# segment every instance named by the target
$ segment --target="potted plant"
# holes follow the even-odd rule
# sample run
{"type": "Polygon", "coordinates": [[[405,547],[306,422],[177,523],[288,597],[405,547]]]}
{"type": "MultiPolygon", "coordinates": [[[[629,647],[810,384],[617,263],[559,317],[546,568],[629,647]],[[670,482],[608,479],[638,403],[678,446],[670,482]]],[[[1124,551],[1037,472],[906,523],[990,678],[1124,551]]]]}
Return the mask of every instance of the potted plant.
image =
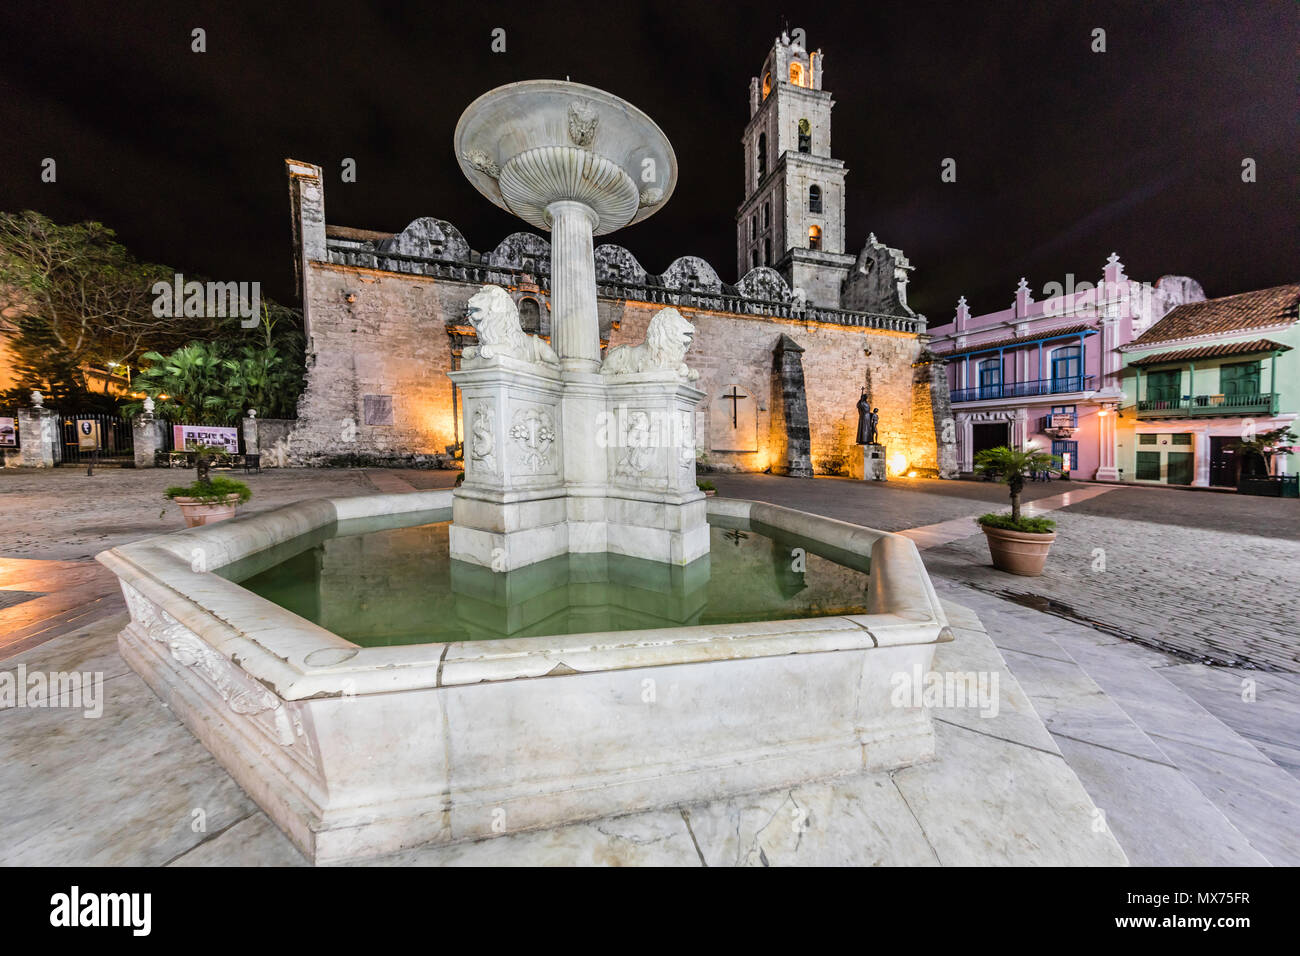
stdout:
{"type": "Polygon", "coordinates": [[[213,478],[210,474],[212,452],[217,450],[207,446],[199,446],[196,450],[196,480],[188,486],[171,486],[164,493],[165,497],[176,502],[180,508],[188,527],[196,527],[233,517],[239,504],[246,502],[251,498],[251,489],[243,482],[220,476],[213,478]]]}
{"type": "Polygon", "coordinates": [[[706,496],[715,496],[717,492],[716,486],[710,481],[697,479],[697,486],[699,490],[704,492],[706,496]]]}
{"type": "Polygon", "coordinates": [[[1011,513],[991,513],[980,516],[977,520],[986,537],[994,566],[1000,570],[1026,576],[1037,576],[1041,574],[1050,548],[1055,539],[1055,522],[1047,518],[1022,516],[1020,498],[1027,476],[1043,470],[1059,468],[1059,458],[1031,447],[1015,449],[1002,446],[978,452],[975,461],[975,471],[982,475],[996,474],[1009,488],[1011,513]]]}

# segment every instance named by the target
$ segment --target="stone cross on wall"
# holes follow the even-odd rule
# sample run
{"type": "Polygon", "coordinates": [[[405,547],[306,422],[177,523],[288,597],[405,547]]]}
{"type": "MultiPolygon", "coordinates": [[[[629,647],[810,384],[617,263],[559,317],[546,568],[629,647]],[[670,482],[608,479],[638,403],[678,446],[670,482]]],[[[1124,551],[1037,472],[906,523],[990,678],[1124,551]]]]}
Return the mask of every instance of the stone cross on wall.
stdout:
{"type": "Polygon", "coordinates": [[[730,399],[732,406],[732,428],[738,428],[738,417],[737,413],[738,409],[739,401],[747,397],[739,392],[733,384],[730,394],[726,393],[721,397],[725,400],[730,399]]]}

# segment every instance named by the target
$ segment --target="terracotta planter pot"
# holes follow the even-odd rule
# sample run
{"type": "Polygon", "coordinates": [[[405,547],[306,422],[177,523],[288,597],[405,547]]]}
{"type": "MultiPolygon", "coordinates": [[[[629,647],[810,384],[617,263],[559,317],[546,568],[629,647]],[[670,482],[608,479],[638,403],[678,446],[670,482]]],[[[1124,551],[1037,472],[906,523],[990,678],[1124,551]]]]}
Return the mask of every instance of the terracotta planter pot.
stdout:
{"type": "Polygon", "coordinates": [[[180,508],[186,522],[186,527],[195,527],[213,523],[234,517],[239,503],[239,494],[229,494],[222,501],[204,502],[197,498],[179,497],[172,499],[180,508]]]}
{"type": "Polygon", "coordinates": [[[1042,573],[1050,548],[1056,537],[1056,533],[1028,533],[981,525],[986,537],[994,566],[999,570],[1025,576],[1038,576],[1042,573]]]}

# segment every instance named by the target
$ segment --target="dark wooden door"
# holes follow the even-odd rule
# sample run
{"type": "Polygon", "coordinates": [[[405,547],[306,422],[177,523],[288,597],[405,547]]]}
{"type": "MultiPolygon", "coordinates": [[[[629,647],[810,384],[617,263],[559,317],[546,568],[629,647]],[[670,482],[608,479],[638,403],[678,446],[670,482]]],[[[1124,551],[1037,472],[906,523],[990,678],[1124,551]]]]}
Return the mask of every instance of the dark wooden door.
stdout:
{"type": "Polygon", "coordinates": [[[1169,452],[1167,456],[1167,483],[1174,485],[1192,485],[1194,477],[1194,457],[1192,453],[1181,453],[1169,452]]]}
{"type": "Polygon", "coordinates": [[[1210,485],[1215,486],[1235,486],[1237,482],[1237,462],[1239,454],[1234,445],[1239,439],[1229,436],[1210,436],[1210,485]]]}
{"type": "Polygon", "coordinates": [[[992,448],[1009,445],[1009,423],[983,423],[972,425],[972,459],[981,451],[992,448]]]}

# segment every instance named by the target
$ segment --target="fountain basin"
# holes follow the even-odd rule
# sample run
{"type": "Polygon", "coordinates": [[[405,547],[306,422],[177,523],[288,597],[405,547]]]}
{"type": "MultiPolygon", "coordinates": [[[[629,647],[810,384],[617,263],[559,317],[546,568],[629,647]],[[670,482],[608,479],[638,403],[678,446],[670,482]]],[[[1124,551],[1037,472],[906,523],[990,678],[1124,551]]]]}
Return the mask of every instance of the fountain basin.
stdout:
{"type": "Polygon", "coordinates": [[[454,136],[455,157],[467,178],[490,201],[544,231],[552,227],[547,211],[551,203],[564,200],[581,201],[594,211],[593,235],[604,235],[648,218],[670,199],[677,181],[677,161],[672,146],[658,126],[643,111],[604,90],[569,81],[533,80],[512,83],[485,93],[468,106],[459,120],[454,136]]]}
{"type": "Polygon", "coordinates": [[[734,523],[799,535],[823,554],[871,561],[866,614],[490,640],[360,647],[213,572],[296,538],[351,521],[421,524],[450,517],[451,491],[308,501],[214,525],[148,539],[101,553],[97,559],[119,576],[132,618],[118,639],[122,656],[311,860],[329,862],[388,852],[427,842],[453,842],[779,787],[843,773],[901,767],[933,756],[933,732],[927,710],[891,701],[893,675],[928,670],[936,643],[952,636],[914,544],[906,538],[762,503],[713,498],[709,513],[734,523]]]}

